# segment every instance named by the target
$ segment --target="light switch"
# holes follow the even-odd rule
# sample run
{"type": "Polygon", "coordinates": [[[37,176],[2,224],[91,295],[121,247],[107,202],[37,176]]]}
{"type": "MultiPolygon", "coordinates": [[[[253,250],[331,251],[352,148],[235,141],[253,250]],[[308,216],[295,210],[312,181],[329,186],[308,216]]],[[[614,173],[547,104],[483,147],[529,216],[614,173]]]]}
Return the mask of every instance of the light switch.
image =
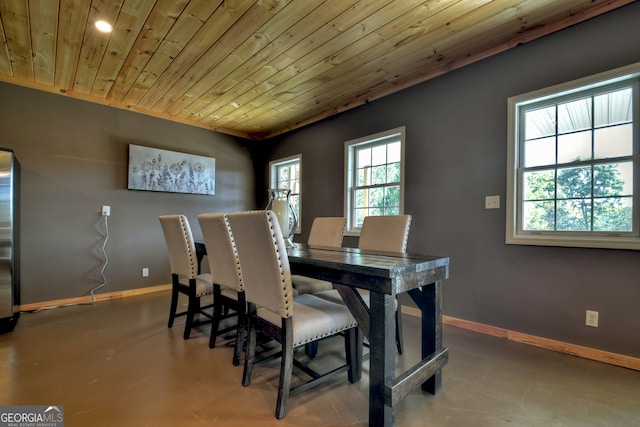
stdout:
{"type": "Polygon", "coordinates": [[[500,207],[500,197],[499,195],[496,195],[492,196],[486,196],[485,199],[485,209],[499,209],[500,207]]]}

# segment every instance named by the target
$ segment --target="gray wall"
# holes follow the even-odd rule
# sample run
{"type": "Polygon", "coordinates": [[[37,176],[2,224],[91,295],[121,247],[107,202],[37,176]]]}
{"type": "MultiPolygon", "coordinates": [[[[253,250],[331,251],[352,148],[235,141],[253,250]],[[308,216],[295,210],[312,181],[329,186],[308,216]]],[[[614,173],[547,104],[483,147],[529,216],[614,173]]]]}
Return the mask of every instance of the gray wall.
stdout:
{"type": "Polygon", "coordinates": [[[157,217],[162,214],[183,213],[189,217],[195,238],[201,236],[196,217],[201,212],[226,211],[252,208],[254,204],[254,170],[249,148],[240,139],[143,115],[11,85],[0,83],[0,127],[2,131],[0,146],[13,149],[22,167],[21,239],[22,275],[22,303],[30,303],[85,296],[100,283],[102,228],[101,205],[111,205],[111,215],[108,219],[109,237],[106,248],[109,262],[106,268],[107,284],[98,293],[112,292],[170,283],[167,253],[157,217]],[[208,156],[216,157],[216,194],[212,196],[165,193],[127,190],[128,147],[130,143],[208,156]],[[143,266],[151,269],[149,278],[140,277],[143,266]]]}
{"type": "MultiPolygon", "coordinates": [[[[633,356],[640,357],[640,252],[630,251],[505,245],[506,143],[507,98],[516,95],[640,61],[640,3],[635,3],[622,9],[469,66],[279,138],[267,160],[299,153],[303,154],[303,232],[297,240],[305,241],[314,216],[343,215],[344,141],[401,126],[406,126],[406,212],[413,215],[409,251],[451,256],[451,277],[445,282],[444,314],[535,335],[633,356]],[[600,311],[600,327],[596,329],[584,326],[586,308],[600,311]],[[488,195],[501,195],[502,208],[498,210],[484,210],[484,197],[488,195]]],[[[356,245],[357,240],[346,238],[345,244],[356,245]]]]}

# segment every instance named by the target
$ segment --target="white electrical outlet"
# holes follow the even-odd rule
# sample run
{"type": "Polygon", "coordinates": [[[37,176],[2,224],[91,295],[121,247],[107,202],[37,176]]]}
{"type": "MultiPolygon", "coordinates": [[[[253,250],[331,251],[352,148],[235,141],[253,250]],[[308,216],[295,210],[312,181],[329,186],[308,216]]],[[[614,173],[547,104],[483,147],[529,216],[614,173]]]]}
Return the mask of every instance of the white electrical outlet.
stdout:
{"type": "Polygon", "coordinates": [[[485,199],[485,209],[499,209],[500,207],[500,197],[499,195],[496,195],[492,196],[486,196],[485,199]]]}
{"type": "Polygon", "coordinates": [[[149,275],[149,268],[142,268],[142,277],[148,277],[149,275]]]}
{"type": "Polygon", "coordinates": [[[598,328],[599,317],[599,313],[598,311],[586,310],[586,318],[585,322],[586,326],[594,327],[598,328]]]}
{"type": "Polygon", "coordinates": [[[106,205],[103,205],[102,208],[102,216],[110,216],[110,206],[106,205]]]}

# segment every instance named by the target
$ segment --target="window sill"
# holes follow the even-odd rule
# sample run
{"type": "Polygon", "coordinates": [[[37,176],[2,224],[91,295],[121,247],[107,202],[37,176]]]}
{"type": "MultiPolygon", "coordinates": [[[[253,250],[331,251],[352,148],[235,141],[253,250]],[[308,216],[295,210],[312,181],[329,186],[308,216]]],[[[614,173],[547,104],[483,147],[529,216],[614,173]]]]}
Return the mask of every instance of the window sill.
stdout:
{"type": "Polygon", "coordinates": [[[640,238],[636,237],[585,237],[577,236],[565,237],[538,235],[514,235],[506,237],[505,244],[522,245],[547,246],[592,248],[615,249],[640,250],[640,238]]]}

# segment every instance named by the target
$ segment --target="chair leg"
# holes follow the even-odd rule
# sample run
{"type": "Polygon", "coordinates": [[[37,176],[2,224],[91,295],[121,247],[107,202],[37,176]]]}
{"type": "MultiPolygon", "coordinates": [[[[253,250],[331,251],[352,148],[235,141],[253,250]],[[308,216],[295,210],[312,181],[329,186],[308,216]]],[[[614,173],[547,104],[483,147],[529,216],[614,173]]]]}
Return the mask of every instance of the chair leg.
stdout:
{"type": "Polygon", "coordinates": [[[251,376],[255,360],[256,342],[257,335],[256,330],[255,317],[254,319],[255,314],[253,314],[248,316],[248,330],[247,343],[245,357],[245,362],[242,382],[243,386],[247,386],[250,384],[251,376]]]}
{"type": "Polygon", "coordinates": [[[362,336],[358,327],[354,327],[344,332],[345,340],[345,350],[346,360],[348,367],[348,378],[350,383],[355,383],[361,379],[362,351],[362,344],[360,337],[362,336]]]}
{"type": "Polygon", "coordinates": [[[314,342],[307,343],[305,346],[305,354],[310,358],[315,358],[317,354],[318,351],[319,341],[312,341],[314,342]]]}
{"type": "Polygon", "coordinates": [[[246,332],[246,322],[244,318],[244,314],[240,313],[238,315],[238,322],[236,334],[236,342],[234,346],[234,352],[232,360],[232,363],[235,367],[239,365],[246,332]]]}
{"type": "Polygon", "coordinates": [[[211,330],[209,344],[209,348],[214,349],[215,345],[218,334],[220,320],[222,313],[222,298],[220,288],[218,285],[214,285],[214,306],[212,320],[211,330]]]}
{"type": "Polygon", "coordinates": [[[396,333],[396,340],[397,350],[398,354],[403,355],[403,337],[402,318],[401,307],[398,301],[397,309],[395,313],[396,333]]]}
{"type": "Polygon", "coordinates": [[[189,295],[188,311],[186,317],[185,329],[184,332],[183,337],[186,341],[189,338],[191,330],[193,326],[195,313],[199,311],[200,299],[194,296],[189,295]]]}
{"type": "Polygon", "coordinates": [[[172,279],[173,281],[171,300],[170,313],[168,324],[168,328],[172,328],[176,314],[177,306],[179,295],[178,288],[176,284],[177,278],[175,277],[172,279]]]}
{"type": "Polygon", "coordinates": [[[246,333],[247,324],[246,303],[245,296],[243,292],[238,294],[238,318],[237,323],[236,342],[234,348],[234,353],[232,363],[234,366],[238,366],[240,363],[240,359],[246,333]]]}
{"type": "Polygon", "coordinates": [[[291,381],[293,366],[293,359],[294,351],[292,343],[293,338],[292,327],[292,318],[290,317],[282,320],[282,329],[283,338],[281,343],[282,347],[280,378],[277,403],[275,416],[278,420],[284,418],[286,414],[287,404],[291,386],[291,381]]]}

